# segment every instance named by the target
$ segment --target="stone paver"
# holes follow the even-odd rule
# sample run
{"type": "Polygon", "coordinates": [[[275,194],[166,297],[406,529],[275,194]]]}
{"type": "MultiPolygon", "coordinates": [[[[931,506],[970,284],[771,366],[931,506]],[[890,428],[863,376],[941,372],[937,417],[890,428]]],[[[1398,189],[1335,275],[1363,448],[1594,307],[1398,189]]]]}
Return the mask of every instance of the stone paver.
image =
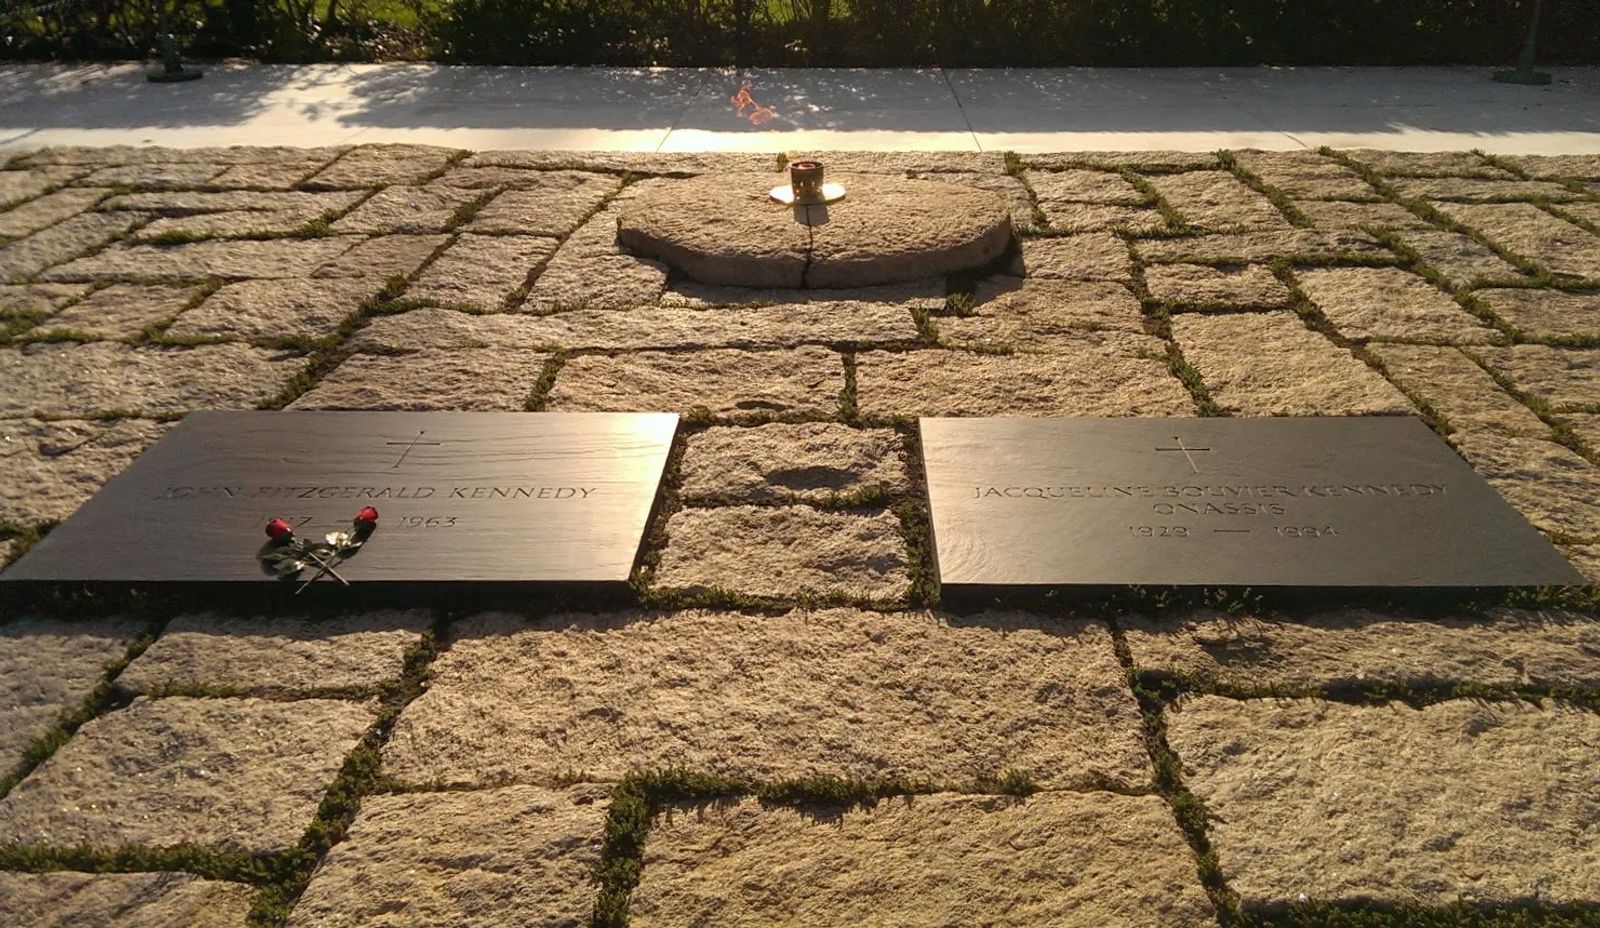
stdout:
{"type": "Polygon", "coordinates": [[[1600,452],[1600,414],[1565,414],[1560,417],[1562,422],[1569,426],[1583,444],[1592,452],[1600,452]]]}
{"type": "Polygon", "coordinates": [[[1591,584],[1600,586],[1600,544],[1592,545],[1564,545],[1559,548],[1568,560],[1591,584]]]}
{"type": "Polygon", "coordinates": [[[84,334],[92,337],[135,340],[149,330],[160,328],[177,316],[200,292],[197,288],[188,286],[119,284],[101,289],[44,320],[30,334],[84,334]]]}
{"type": "Polygon", "coordinates": [[[149,277],[188,279],[212,278],[233,279],[263,278],[272,279],[304,277],[320,266],[334,260],[362,240],[351,236],[334,236],[325,238],[228,241],[212,240],[173,245],[114,245],[95,255],[71,261],[54,268],[44,275],[45,279],[55,281],[91,281],[149,277]]]}
{"type": "Polygon", "coordinates": [[[1502,348],[1476,348],[1470,349],[1508,379],[1518,389],[1560,408],[1592,407],[1600,403],[1600,350],[1559,348],[1540,345],[1516,345],[1502,348]]]}
{"type": "Polygon", "coordinates": [[[241,339],[294,340],[325,338],[336,334],[343,322],[360,309],[363,302],[377,294],[379,283],[356,279],[299,279],[279,281],[244,281],[223,286],[197,306],[183,313],[164,333],[174,338],[220,337],[241,339]]]}
{"type": "Polygon", "coordinates": [[[68,219],[0,248],[0,280],[19,281],[31,278],[52,267],[99,248],[132,229],[143,218],[137,214],[123,213],[86,213],[68,219]]]}
{"type": "Polygon", "coordinates": [[[1549,429],[1534,413],[1500,388],[1484,369],[1454,346],[1384,344],[1370,348],[1392,378],[1402,387],[1428,405],[1453,427],[1468,430],[1483,428],[1539,436],[1548,435],[1549,429]]]}
{"type": "Polygon", "coordinates": [[[1256,308],[1278,308],[1290,303],[1291,295],[1287,287],[1266,267],[1259,265],[1247,265],[1241,268],[1218,268],[1207,265],[1179,264],[1163,264],[1149,267],[1146,272],[1146,281],[1152,297],[1173,306],[1191,308],[1233,307],[1256,308]]]}
{"type": "Polygon", "coordinates": [[[807,507],[734,506],[723,508],[679,510],[667,523],[668,542],[653,579],[657,589],[767,597],[838,596],[890,602],[905,597],[911,583],[900,521],[891,513],[830,512],[807,507]]]}
{"type": "Polygon", "coordinates": [[[402,356],[353,355],[320,380],[317,386],[292,402],[291,409],[520,411],[524,409],[551,356],[547,353],[518,349],[426,350],[402,356]]]}
{"type": "Polygon", "coordinates": [[[454,150],[429,146],[409,145],[366,145],[352,150],[304,182],[307,189],[342,189],[375,187],[411,183],[442,169],[458,154],[454,150]]]}
{"type": "Polygon", "coordinates": [[[289,190],[324,167],[334,155],[330,153],[325,156],[286,159],[269,162],[232,165],[208,181],[207,187],[221,189],[254,189],[289,190]]]}
{"type": "Polygon", "coordinates": [[[332,225],[335,232],[377,234],[400,233],[422,234],[443,232],[449,229],[458,210],[480,197],[479,192],[449,187],[417,187],[395,186],[382,189],[332,225]]]}
{"type": "Polygon", "coordinates": [[[1154,263],[1176,263],[1191,262],[1211,264],[1263,263],[1285,258],[1298,263],[1316,263],[1348,257],[1370,258],[1393,257],[1392,253],[1366,232],[1342,230],[1285,229],[1280,231],[1147,240],[1136,243],[1133,250],[1143,260],[1154,263]]]}
{"type": "Polygon", "coordinates": [[[87,722],[66,744],[0,801],[0,845],[114,846],[132,843],[159,848],[194,842],[247,853],[292,849],[310,824],[326,788],[374,716],[368,705],[330,700],[271,702],[258,699],[138,698],[129,706],[87,722]]]}
{"type": "Polygon", "coordinates": [[[1052,204],[1059,202],[1072,202],[1127,206],[1145,206],[1146,196],[1117,172],[1082,169],[1069,169],[1060,171],[1032,170],[1024,172],[1024,176],[1048,217],[1051,213],[1052,204]]]}
{"type": "MultiPolygon", "coordinates": [[[[128,619],[61,619],[21,617],[0,625],[0,773],[8,772],[19,763],[28,744],[48,733],[62,713],[77,709],[103,679],[107,664],[122,658],[129,644],[140,633],[142,624],[128,619]]],[[[5,895],[0,892],[0,907],[5,895]]]]}
{"type": "Polygon", "coordinates": [[[1173,333],[1187,361],[1199,371],[1213,399],[1225,409],[1248,416],[1405,414],[1413,411],[1410,402],[1379,374],[1323,336],[1306,328],[1299,318],[1289,311],[1251,314],[1211,315],[1183,314],[1172,319],[1173,333]]]}
{"type": "Polygon", "coordinates": [[[555,251],[557,240],[535,236],[501,236],[463,235],[426,267],[404,295],[408,298],[431,301],[447,305],[461,305],[483,310],[498,310],[555,251]]]}
{"type": "Polygon", "coordinates": [[[608,807],[603,789],[585,787],[556,791],[527,786],[473,792],[377,796],[366,798],[348,836],[323,861],[289,917],[289,928],[342,928],[353,925],[382,925],[386,928],[503,928],[514,925],[547,928],[588,924],[597,891],[590,874],[600,861],[608,807]]]}
{"type": "Polygon", "coordinates": [[[889,429],[857,429],[837,423],[775,423],[754,427],[717,427],[689,436],[681,466],[681,494],[688,500],[716,499],[761,502],[801,500],[818,501],[856,496],[877,489],[898,494],[910,489],[901,437],[889,429]]]}
{"type": "Polygon", "coordinates": [[[1349,150],[1345,155],[1372,168],[1382,174],[1392,177],[1458,177],[1504,179],[1513,179],[1514,175],[1494,165],[1472,152],[1408,152],[1377,150],[1349,150]]]}
{"type": "Polygon", "coordinates": [[[1266,184],[1290,197],[1317,200],[1369,200],[1378,198],[1378,192],[1349,167],[1314,152],[1287,152],[1241,151],[1234,155],[1236,163],[1266,184]]]}
{"type": "Polygon", "coordinates": [[[1600,542],[1600,469],[1568,449],[1552,442],[1486,433],[1477,433],[1456,437],[1455,442],[1462,453],[1512,506],[1540,529],[1565,536],[1570,541],[1600,542]]]}
{"type": "Polygon", "coordinates": [[[1372,227],[1399,230],[1434,230],[1435,226],[1399,204],[1388,202],[1358,202],[1302,200],[1295,202],[1296,207],[1319,229],[1361,229],[1372,227]]]}
{"type": "Polygon", "coordinates": [[[237,616],[206,613],[180,615],[171,621],[156,642],[117,677],[117,686],[137,692],[155,692],[171,688],[199,687],[262,695],[376,688],[400,675],[405,651],[416,643],[432,618],[422,610],[405,611],[374,611],[319,619],[300,616],[237,616]]]}
{"type": "Polygon", "coordinates": [[[1193,399],[1170,372],[1163,343],[1151,337],[1121,333],[1093,332],[1060,337],[1049,354],[1027,353],[999,355],[950,350],[902,352],[870,352],[857,355],[857,403],[861,414],[878,418],[932,416],[1061,416],[1194,415],[1193,399]]]}
{"type": "Polygon", "coordinates": [[[539,275],[520,309],[526,312],[547,312],[574,309],[631,309],[656,303],[666,288],[667,268],[659,262],[622,255],[599,255],[570,259],[558,254],[539,275]]]}
{"type": "Polygon", "coordinates": [[[165,433],[167,424],[138,419],[76,420],[0,419],[0,523],[31,525],[63,519],[165,433]]]}
{"type": "Polygon", "coordinates": [[[1111,233],[1097,232],[1044,238],[1031,238],[1022,241],[1017,255],[1007,270],[1009,274],[1034,278],[1110,280],[1132,285],[1132,276],[1129,247],[1120,239],[1111,233]]]}
{"type": "Polygon", "coordinates": [[[1203,170],[1220,167],[1220,160],[1215,152],[1156,151],[1103,151],[1029,154],[1024,160],[1028,165],[1046,169],[1057,169],[1087,166],[1110,170],[1126,167],[1130,169],[1163,172],[1203,170]]]}
{"type": "Polygon", "coordinates": [[[1462,308],[1451,297],[1420,276],[1395,268],[1327,268],[1297,271],[1296,278],[1301,289],[1342,335],[1352,339],[1393,339],[1438,340],[1460,343],[1486,342],[1498,333],[1462,308]]]}
{"type": "Polygon", "coordinates": [[[0,873],[0,922],[18,928],[52,928],[70,926],[78,928],[114,928],[121,925],[140,928],[243,928],[256,894],[255,888],[246,884],[208,880],[186,873],[50,873],[0,873]]]}
{"type": "Polygon", "coordinates": [[[42,195],[85,172],[71,167],[47,167],[30,170],[0,170],[0,208],[10,208],[42,195]]]}
{"type": "Polygon", "coordinates": [[[1402,231],[1398,235],[1401,242],[1415,252],[1422,261],[1437,271],[1455,288],[1464,288],[1494,281],[1516,281],[1525,278],[1521,272],[1490,249],[1468,236],[1458,233],[1439,230],[1427,231],[1402,231]]]}
{"type": "Polygon", "coordinates": [[[671,281],[661,300],[662,305],[690,308],[707,308],[741,306],[763,306],[817,302],[858,302],[903,304],[906,308],[933,311],[943,308],[946,302],[946,287],[944,278],[933,278],[920,281],[876,286],[832,289],[768,288],[749,288],[709,285],[681,279],[671,281]]]}
{"type": "Polygon", "coordinates": [[[934,324],[942,343],[956,347],[996,348],[1009,347],[1027,350],[1046,350],[1061,337],[1075,332],[1105,330],[1141,334],[1144,330],[1144,317],[1137,299],[1125,285],[1109,282],[1056,280],[994,276],[979,283],[972,295],[970,315],[939,317],[934,324]]]}
{"type": "Polygon", "coordinates": [[[669,809],[651,830],[640,883],[630,902],[631,923],[641,928],[733,928],[793,924],[832,928],[887,924],[954,924],[1020,928],[1039,925],[1072,926],[1117,925],[1133,928],[1198,928],[1215,924],[1210,903],[1195,876],[1190,854],[1165,805],[1154,797],[1104,794],[1045,793],[1026,799],[945,794],[889,799],[868,807],[843,810],[764,806],[755,800],[669,809]],[[1058,878],[1057,869],[1063,859],[1073,861],[1071,879],[1058,878]]]}
{"type": "Polygon", "coordinates": [[[1047,204],[1043,204],[1051,231],[1062,233],[1093,233],[1113,231],[1134,234],[1155,232],[1167,228],[1166,220],[1157,209],[1150,208],[1063,201],[1051,201],[1047,204]]]}
{"type": "Polygon", "coordinates": [[[1418,178],[1397,180],[1391,183],[1402,197],[1421,200],[1438,200],[1477,203],[1509,202],[1540,199],[1563,202],[1579,196],[1560,184],[1542,181],[1450,178],[1418,178]]]}
{"type": "Polygon", "coordinates": [[[1510,156],[1505,158],[1530,176],[1539,179],[1579,179],[1600,180],[1600,156],[1574,154],[1570,155],[1532,155],[1510,156]]]}
{"type": "Polygon", "coordinates": [[[0,285],[0,315],[32,315],[43,316],[73,300],[89,293],[89,285],[47,284],[27,284],[23,285],[0,285]]]}
{"type": "Polygon", "coordinates": [[[1247,909],[1287,905],[1303,899],[1423,905],[1591,902],[1600,896],[1600,800],[1592,786],[1600,772],[1600,715],[1562,704],[1484,703],[1459,699],[1416,710],[1400,703],[1366,706],[1303,700],[1235,700],[1201,696],[1166,714],[1168,739],[1183,763],[1185,782],[1211,811],[1210,836],[1224,874],[1247,909]]]}
{"type": "Polygon", "coordinates": [[[484,615],[456,624],[451,645],[434,664],[430,688],[403,712],[384,751],[384,772],[405,782],[546,782],[579,770],[599,780],[615,780],[629,770],[670,767],[765,779],[819,775],[905,778],[965,785],[1012,770],[1025,771],[1045,788],[1144,788],[1151,780],[1138,709],[1103,624],[993,612],[956,619],[921,613],[883,613],[833,609],[770,615],[691,611],[669,615],[558,615],[534,623],[514,616],[484,615]]]}
{"type": "MultiPolygon", "coordinates": [[[[509,189],[498,194],[481,209],[466,227],[467,231],[492,233],[514,233],[562,237],[571,233],[610,196],[621,188],[620,180],[611,175],[565,171],[528,172],[526,179],[518,178],[517,189],[509,189]]],[[[450,183],[455,171],[436,183],[450,183]]]]}
{"type": "Polygon", "coordinates": [[[1600,620],[1582,615],[1504,610],[1490,617],[1421,619],[1359,610],[1350,610],[1290,618],[1233,617],[1217,613],[1203,613],[1179,619],[1130,617],[1119,620],[1140,673],[1239,687],[1329,687],[1357,689],[1383,683],[1422,687],[1461,684],[1502,687],[1535,686],[1595,687],[1600,681],[1600,620]]]}
{"type": "Polygon", "coordinates": [[[1465,204],[1440,202],[1436,204],[1441,211],[1511,251],[1557,274],[1600,279],[1600,238],[1531,204],[1521,203],[1497,204],[1465,204]]]}
{"type": "Polygon", "coordinates": [[[1537,339],[1581,338],[1586,339],[1600,338],[1600,293],[1577,293],[1531,288],[1479,290],[1475,295],[1495,313],[1527,337],[1537,339]]]}
{"type": "Polygon", "coordinates": [[[204,408],[251,408],[279,393],[305,366],[305,358],[297,353],[254,348],[235,344],[179,348],[133,347],[122,343],[105,342],[82,344],[39,344],[20,349],[0,349],[0,380],[10,388],[0,392],[0,416],[26,415],[37,411],[60,416],[98,416],[131,409],[147,414],[166,414],[204,408]]]}
{"type": "Polygon", "coordinates": [[[545,408],[551,411],[705,411],[715,416],[732,417],[774,414],[836,415],[844,385],[844,366],[840,355],[823,347],[803,347],[791,350],[769,351],[710,350],[687,353],[650,351],[616,356],[583,356],[569,359],[559,372],[545,408]]]}
{"type": "Polygon", "coordinates": [[[91,207],[110,191],[104,188],[66,188],[45,195],[0,214],[0,236],[19,237],[28,235],[83,212],[91,207]]]}
{"type": "Polygon", "coordinates": [[[339,256],[317,268],[313,275],[318,278],[369,277],[381,282],[391,277],[406,277],[415,273],[433,254],[450,241],[450,235],[390,235],[362,241],[339,256]]]}
{"type": "Polygon", "coordinates": [[[221,173],[224,167],[220,164],[201,162],[169,163],[144,162],[144,163],[106,166],[93,171],[77,182],[82,184],[101,187],[123,187],[142,190],[178,190],[203,186],[213,177],[221,173]]]}
{"type": "Polygon", "coordinates": [[[1198,171],[1180,174],[1152,176],[1149,181],[1167,203],[1177,211],[1192,226],[1211,232],[1238,232],[1289,228],[1288,221],[1268,199],[1245,185],[1230,173],[1223,171],[1198,171]]]}

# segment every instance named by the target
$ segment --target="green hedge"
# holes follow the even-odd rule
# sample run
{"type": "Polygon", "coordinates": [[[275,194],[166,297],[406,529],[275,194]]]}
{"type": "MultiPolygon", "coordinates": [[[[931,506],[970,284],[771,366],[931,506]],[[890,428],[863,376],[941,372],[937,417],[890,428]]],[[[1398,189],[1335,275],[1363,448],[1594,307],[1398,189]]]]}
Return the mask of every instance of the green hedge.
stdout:
{"type": "MultiPolygon", "coordinates": [[[[484,64],[757,65],[1141,66],[1503,63],[1514,59],[1526,29],[1532,0],[272,0],[25,0],[3,16],[3,53],[11,57],[124,57],[144,55],[167,28],[180,34],[195,55],[245,54],[276,60],[422,58],[484,64]]],[[[1600,63],[1600,0],[1546,0],[1540,60],[1550,63],[1600,63]]]]}

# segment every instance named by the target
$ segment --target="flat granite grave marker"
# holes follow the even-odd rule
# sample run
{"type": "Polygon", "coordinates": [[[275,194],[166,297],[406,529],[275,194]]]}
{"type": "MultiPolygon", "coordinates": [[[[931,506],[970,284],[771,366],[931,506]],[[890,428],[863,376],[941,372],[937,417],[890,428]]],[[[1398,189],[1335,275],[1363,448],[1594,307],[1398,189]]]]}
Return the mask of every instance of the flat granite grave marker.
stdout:
{"type": "Polygon", "coordinates": [[[1172,419],[920,419],[920,428],[940,581],[953,591],[996,592],[1006,588],[1068,586],[1241,586],[1327,588],[1457,588],[1571,585],[1585,582],[1544,537],[1503,501],[1447,444],[1414,418],[1172,419]]]}
{"type": "Polygon", "coordinates": [[[2,575],[0,581],[156,583],[278,582],[260,560],[268,519],[285,517],[303,538],[346,529],[361,506],[375,506],[381,519],[364,546],[336,569],[352,584],[468,583],[623,583],[629,578],[658,490],[679,417],[662,413],[305,412],[212,412],[192,413],[2,575]]]}

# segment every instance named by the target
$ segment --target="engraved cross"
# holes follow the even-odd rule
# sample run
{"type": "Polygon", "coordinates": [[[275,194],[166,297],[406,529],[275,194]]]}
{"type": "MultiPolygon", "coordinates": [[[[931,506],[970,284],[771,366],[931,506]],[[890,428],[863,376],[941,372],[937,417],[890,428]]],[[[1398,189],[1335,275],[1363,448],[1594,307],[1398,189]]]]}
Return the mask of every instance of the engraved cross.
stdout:
{"type": "Polygon", "coordinates": [[[1179,452],[1183,453],[1194,473],[1198,474],[1200,471],[1191,452],[1209,452],[1213,449],[1198,447],[1187,447],[1179,436],[1174,436],[1174,441],[1178,443],[1176,447],[1158,447],[1153,450],[1160,452],[1179,452]]]}
{"type": "Polygon", "coordinates": [[[425,434],[425,430],[419,430],[418,435],[408,442],[390,441],[384,444],[392,446],[405,446],[403,451],[390,469],[396,469],[400,466],[415,447],[419,445],[432,446],[440,446],[442,442],[432,441],[423,441],[421,437],[425,434]]]}

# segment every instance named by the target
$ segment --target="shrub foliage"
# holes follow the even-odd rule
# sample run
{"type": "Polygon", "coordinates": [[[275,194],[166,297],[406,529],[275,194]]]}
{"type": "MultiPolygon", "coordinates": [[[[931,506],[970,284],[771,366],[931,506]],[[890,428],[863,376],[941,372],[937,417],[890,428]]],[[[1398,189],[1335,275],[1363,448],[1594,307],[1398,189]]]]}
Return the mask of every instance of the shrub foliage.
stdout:
{"type": "MultiPolygon", "coordinates": [[[[1503,63],[1515,58],[1526,30],[1533,0],[264,0],[12,0],[0,13],[0,52],[10,57],[136,57],[149,53],[163,32],[175,32],[195,55],[244,54],[275,60],[417,57],[486,64],[759,65],[1135,66],[1503,63]]],[[[1546,0],[1540,60],[1553,63],[1600,63],[1600,0],[1546,0]]]]}

